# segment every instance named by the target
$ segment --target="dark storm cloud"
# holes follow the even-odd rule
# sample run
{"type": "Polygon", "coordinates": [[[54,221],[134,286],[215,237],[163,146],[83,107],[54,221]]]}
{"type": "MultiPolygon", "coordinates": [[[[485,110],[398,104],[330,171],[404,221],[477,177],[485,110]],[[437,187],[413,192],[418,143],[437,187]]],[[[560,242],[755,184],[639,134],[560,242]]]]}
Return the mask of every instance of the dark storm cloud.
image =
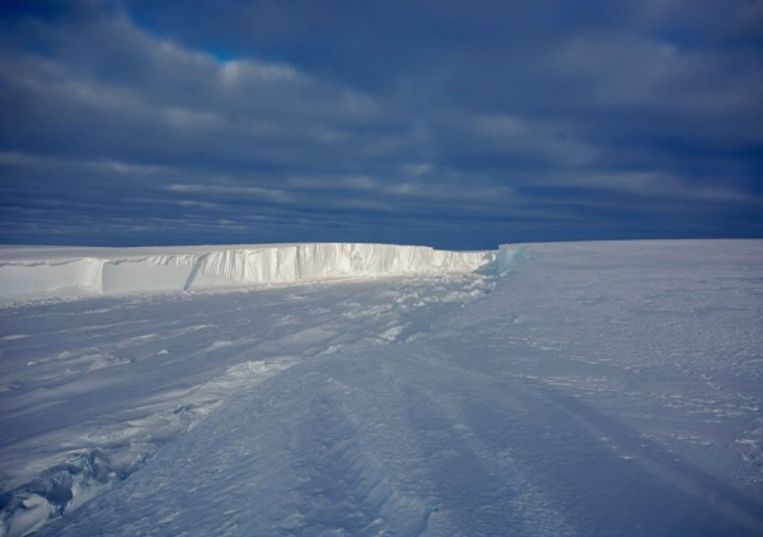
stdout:
{"type": "Polygon", "coordinates": [[[97,2],[5,3],[0,9],[0,239],[6,242],[117,244],[331,240],[418,242],[454,247],[488,247],[500,241],[689,236],[760,236],[763,232],[763,55],[761,2],[650,1],[646,2],[320,2],[97,2]]]}

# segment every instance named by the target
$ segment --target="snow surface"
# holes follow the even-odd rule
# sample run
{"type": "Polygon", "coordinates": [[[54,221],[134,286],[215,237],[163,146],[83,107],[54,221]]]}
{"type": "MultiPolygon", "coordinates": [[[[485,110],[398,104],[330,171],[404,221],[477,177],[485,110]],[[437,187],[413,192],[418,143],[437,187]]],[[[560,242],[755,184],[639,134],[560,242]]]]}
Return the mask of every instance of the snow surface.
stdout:
{"type": "Polygon", "coordinates": [[[507,246],[500,249],[495,266],[502,279],[484,270],[205,293],[94,297],[75,301],[7,304],[0,309],[0,458],[3,533],[7,535],[199,535],[762,535],[763,519],[763,241],[658,241],[507,246]]]}
{"type": "Polygon", "coordinates": [[[384,276],[428,272],[472,271],[494,260],[495,252],[450,252],[421,246],[344,243],[258,245],[145,248],[106,248],[0,247],[0,300],[7,299],[177,291],[300,282],[352,277],[384,276]]]}

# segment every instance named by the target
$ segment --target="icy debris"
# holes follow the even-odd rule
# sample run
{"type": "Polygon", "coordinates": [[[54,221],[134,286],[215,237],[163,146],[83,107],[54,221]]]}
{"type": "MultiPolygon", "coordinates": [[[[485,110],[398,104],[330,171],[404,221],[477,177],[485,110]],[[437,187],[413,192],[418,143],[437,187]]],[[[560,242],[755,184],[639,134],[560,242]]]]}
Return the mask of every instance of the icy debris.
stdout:
{"type": "Polygon", "coordinates": [[[377,244],[343,243],[306,243],[306,244],[102,249],[32,248],[0,248],[0,299],[134,293],[248,286],[262,284],[299,282],[348,277],[367,277],[416,273],[474,271],[495,260],[495,252],[460,252],[436,250],[430,247],[377,244]]]}
{"type": "Polygon", "coordinates": [[[66,510],[74,509],[95,495],[117,477],[107,457],[97,449],[82,451],[73,455],[68,461],[48,469],[35,479],[12,492],[5,492],[2,501],[2,512],[0,516],[0,536],[24,536],[32,534],[42,527],[51,517],[62,514],[66,510]]]}

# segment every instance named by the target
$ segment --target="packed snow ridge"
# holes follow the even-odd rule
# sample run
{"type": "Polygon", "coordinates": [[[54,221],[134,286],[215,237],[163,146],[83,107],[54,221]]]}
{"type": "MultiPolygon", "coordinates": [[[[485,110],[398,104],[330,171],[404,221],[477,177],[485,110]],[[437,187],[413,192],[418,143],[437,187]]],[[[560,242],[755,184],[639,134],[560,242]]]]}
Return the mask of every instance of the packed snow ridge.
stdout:
{"type": "Polygon", "coordinates": [[[299,244],[135,248],[78,248],[52,247],[0,248],[0,300],[21,298],[101,295],[152,292],[161,292],[290,283],[352,277],[372,277],[423,273],[470,272],[497,261],[496,251],[467,252],[445,251],[423,246],[351,243],[306,243],[299,244]]]}

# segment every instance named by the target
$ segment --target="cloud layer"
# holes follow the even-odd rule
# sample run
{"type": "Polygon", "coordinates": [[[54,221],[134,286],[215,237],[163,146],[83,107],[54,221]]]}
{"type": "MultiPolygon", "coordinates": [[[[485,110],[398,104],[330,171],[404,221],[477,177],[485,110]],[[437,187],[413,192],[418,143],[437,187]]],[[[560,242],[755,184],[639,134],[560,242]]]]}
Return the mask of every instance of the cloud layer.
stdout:
{"type": "Polygon", "coordinates": [[[457,248],[482,248],[509,241],[655,237],[763,236],[763,48],[763,3],[740,0],[721,5],[710,1],[587,2],[335,2],[106,2],[4,3],[0,11],[0,241],[6,242],[90,244],[139,244],[332,240],[414,242],[457,248]]]}

